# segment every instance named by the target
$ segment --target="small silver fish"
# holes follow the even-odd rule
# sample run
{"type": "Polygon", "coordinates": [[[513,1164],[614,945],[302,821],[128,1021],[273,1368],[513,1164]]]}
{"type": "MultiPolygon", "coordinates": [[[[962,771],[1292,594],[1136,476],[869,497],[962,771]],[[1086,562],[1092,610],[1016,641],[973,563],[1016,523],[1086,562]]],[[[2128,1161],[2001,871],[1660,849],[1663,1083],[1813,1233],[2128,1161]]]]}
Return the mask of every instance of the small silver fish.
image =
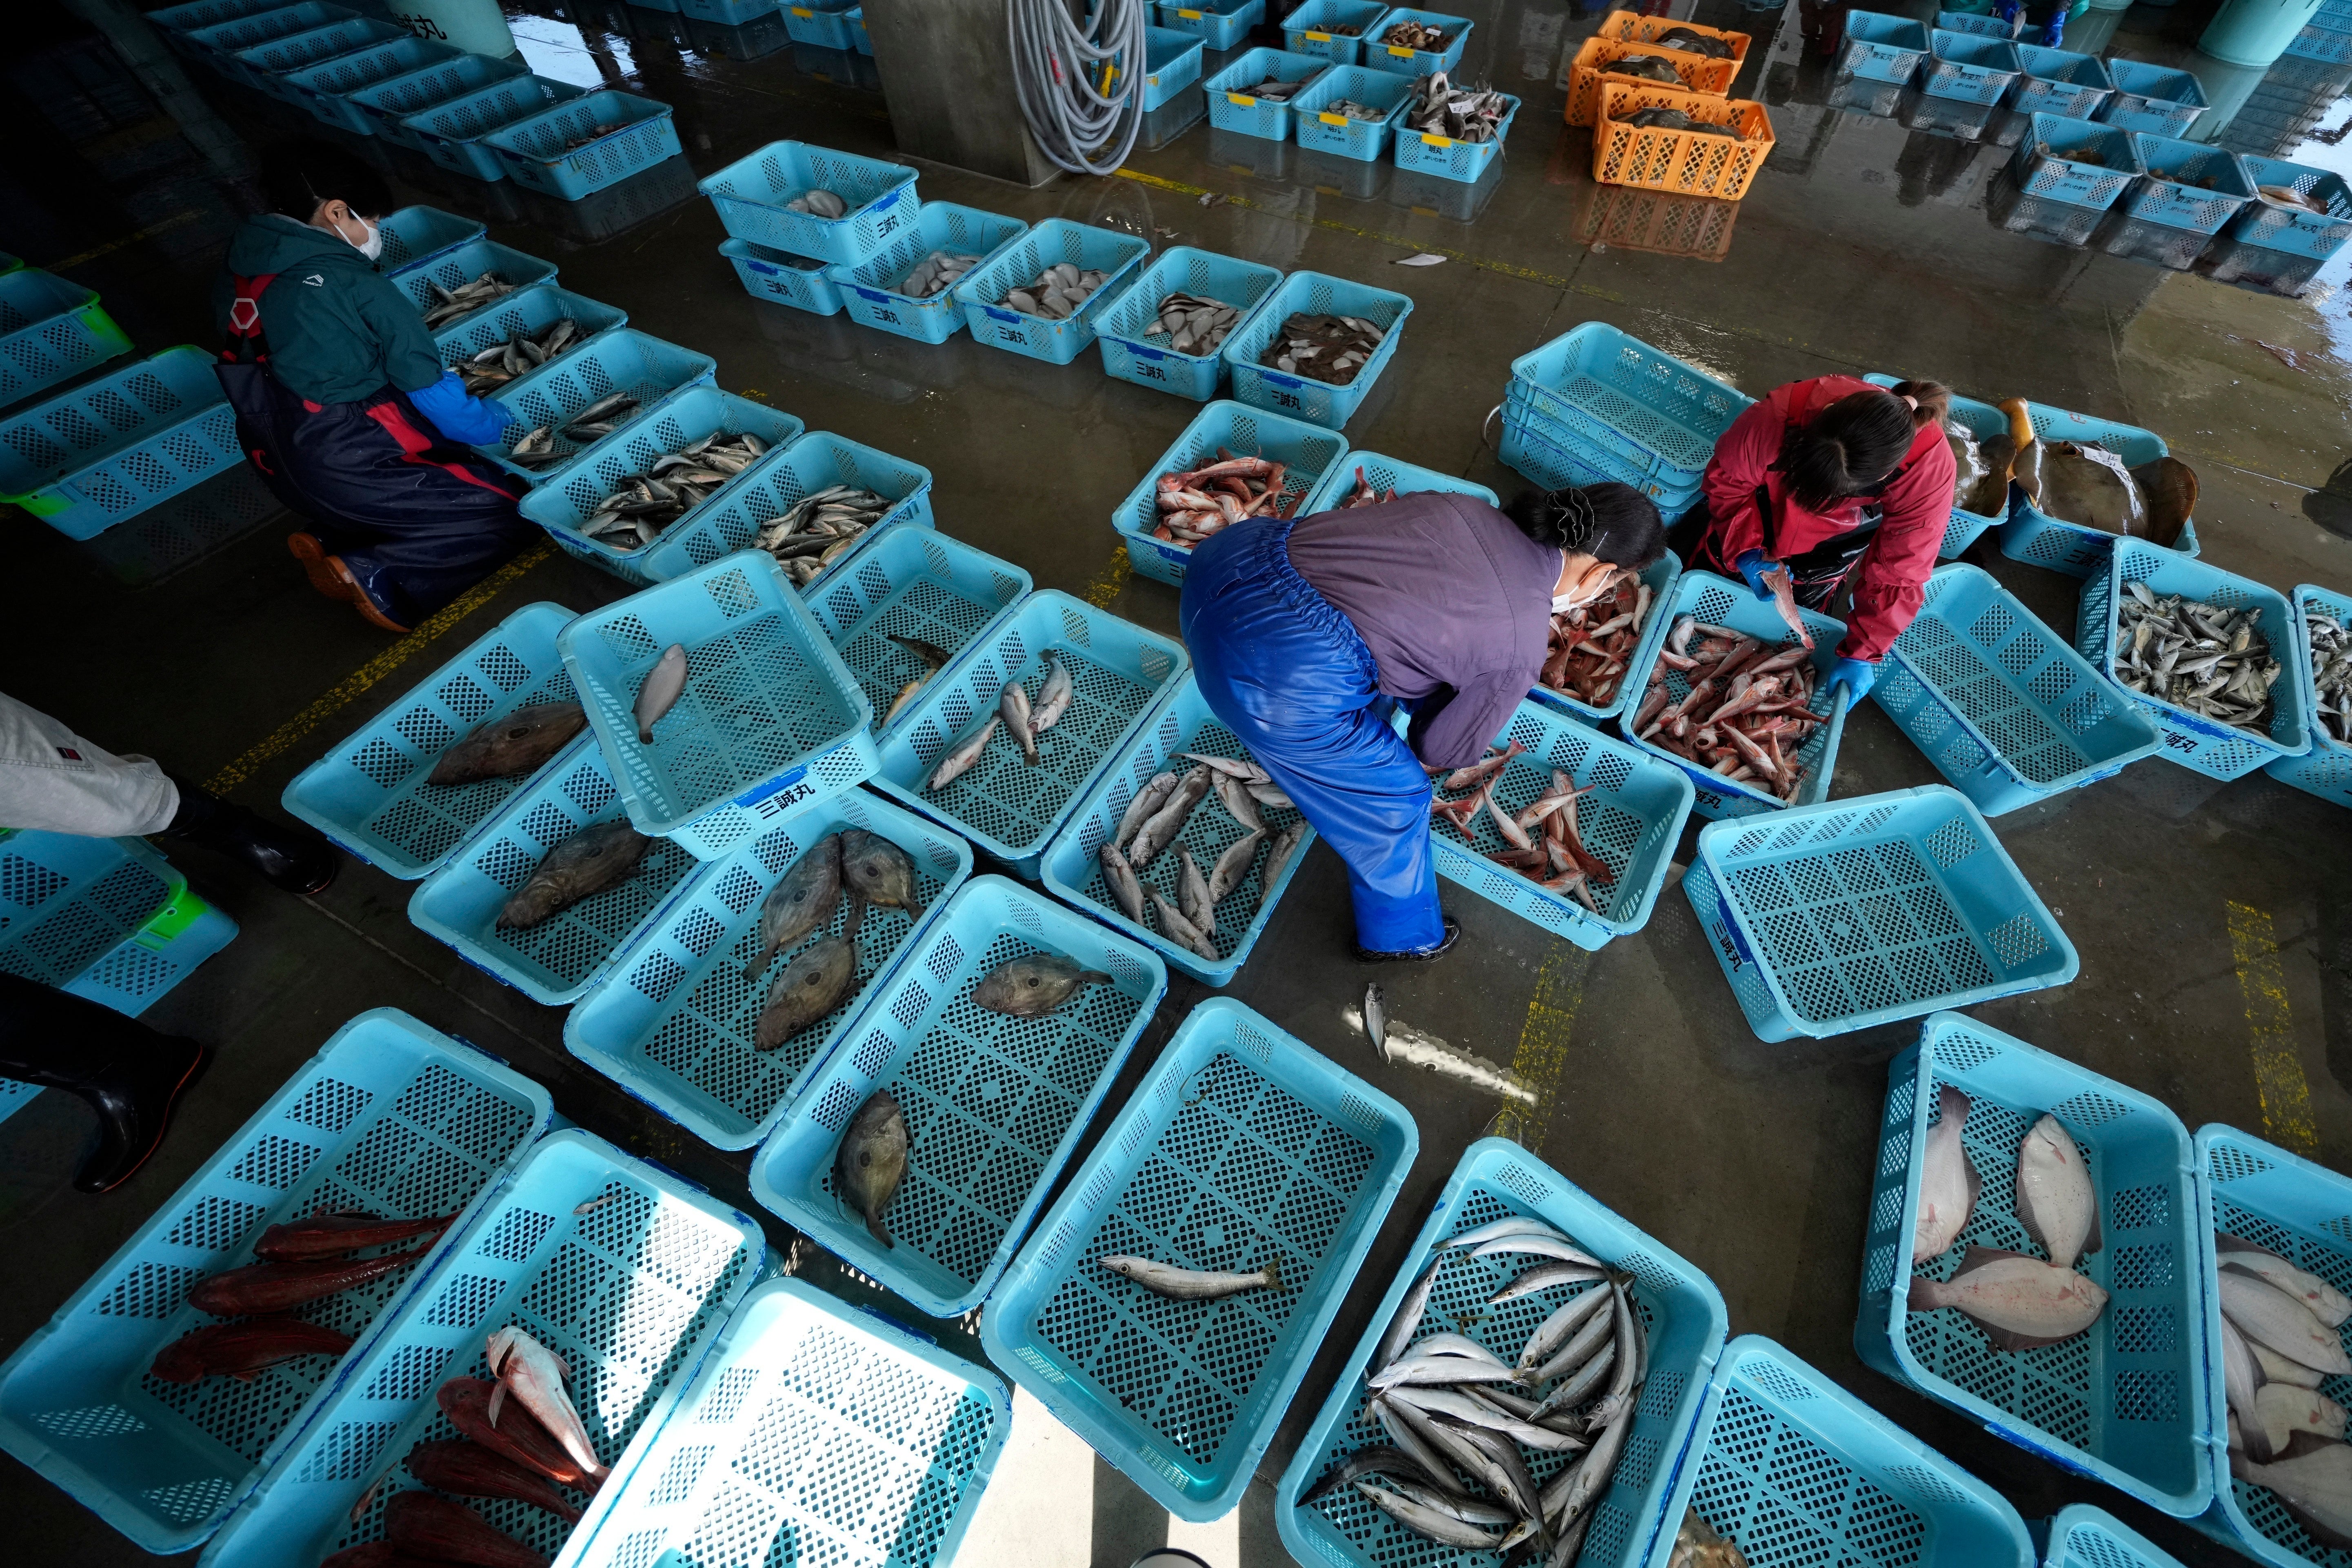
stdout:
{"type": "Polygon", "coordinates": [[[1115,841],[1105,841],[1097,853],[1107,888],[1116,904],[1129,920],[1141,924],[1144,919],[1144,898],[1141,884],[1115,841]]]}
{"type": "Polygon", "coordinates": [[[1220,802],[1230,815],[1245,829],[1255,831],[1264,829],[1265,825],[1256,802],[1244,782],[1230,774],[1219,772],[1214,780],[1214,789],[1220,802]]]}
{"type": "Polygon", "coordinates": [[[1142,826],[1165,803],[1179,783],[1178,774],[1164,771],[1153,775],[1137,793],[1129,804],[1113,836],[1113,841],[1121,846],[1129,844],[1142,826]]]}
{"type": "Polygon", "coordinates": [[[1040,754],[1031,725],[1032,709],[1025,689],[1017,680],[1005,683],[1001,695],[999,713],[1006,731],[1020,747],[1027,763],[1034,767],[1040,763],[1040,754]]]}
{"type": "Polygon", "coordinates": [[[1269,836],[1269,830],[1262,826],[1234,841],[1218,858],[1208,879],[1208,894],[1212,903],[1222,901],[1246,879],[1260,846],[1269,836]]]}
{"type": "Polygon", "coordinates": [[[1097,1259],[1098,1265],[1162,1296],[1180,1300],[1215,1300],[1257,1289],[1284,1289],[1279,1258],[1251,1274],[1190,1270],[1136,1256],[1112,1255],[1097,1259]]]}
{"type": "Polygon", "coordinates": [[[675,705],[687,687],[688,672],[688,655],[681,644],[671,644],[645,678],[635,703],[635,713],[641,744],[653,744],[653,728],[675,705]]]}
{"type": "Polygon", "coordinates": [[[1000,716],[992,714],[981,727],[942,757],[927,783],[926,789],[936,790],[942,788],[975,765],[982,757],[989,742],[1003,723],[1000,716]]]}
{"type": "Polygon", "coordinates": [[[1382,988],[1375,982],[1368,984],[1362,1005],[1362,1013],[1365,1033],[1377,1049],[1384,1049],[1387,1031],[1387,1019],[1382,988]]]}
{"type": "Polygon", "coordinates": [[[1213,935],[1215,929],[1214,901],[1210,895],[1207,880],[1189,847],[1180,846],[1179,907],[1187,921],[1205,935],[1213,935]]]}
{"type": "Polygon", "coordinates": [[[1196,954],[1215,963],[1220,957],[1213,940],[1195,926],[1155,888],[1147,887],[1144,890],[1157,915],[1163,934],[1196,954]]]}
{"type": "Polygon", "coordinates": [[[1056,653],[1050,660],[1046,674],[1030,715],[1031,734],[1041,736],[1057,723],[1070,706],[1074,697],[1074,680],[1060,656],[1056,653]]]}
{"type": "Polygon", "coordinates": [[[1176,838],[1192,814],[1211,788],[1212,770],[1198,766],[1181,778],[1159,810],[1140,827],[1126,851],[1130,863],[1140,874],[1159,853],[1176,838]]]}

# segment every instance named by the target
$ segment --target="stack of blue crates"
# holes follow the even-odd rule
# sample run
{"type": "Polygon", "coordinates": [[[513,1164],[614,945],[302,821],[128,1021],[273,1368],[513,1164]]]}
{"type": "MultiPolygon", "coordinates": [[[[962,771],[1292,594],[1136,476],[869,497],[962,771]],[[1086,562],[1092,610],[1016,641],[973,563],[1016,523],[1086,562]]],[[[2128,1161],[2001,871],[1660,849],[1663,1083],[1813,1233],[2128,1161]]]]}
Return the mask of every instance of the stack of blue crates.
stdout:
{"type": "Polygon", "coordinates": [[[1548,489],[1612,480],[1632,484],[1651,497],[1670,523],[1697,500],[1701,478],[1716,440],[1753,400],[1713,376],[1604,322],[1588,321],[1516,362],[1503,409],[1502,460],[1525,477],[1548,489]]]}
{"type": "MultiPolygon", "coordinates": [[[[916,235],[920,206],[913,171],[897,163],[785,140],[771,143],[699,182],[697,189],[709,198],[730,238],[719,247],[750,293],[819,315],[837,314],[845,305],[841,279],[916,235]],[[828,192],[843,200],[846,210],[838,220],[793,209],[790,204],[814,192],[828,192]]],[[[838,13],[796,11],[803,23],[837,19],[838,13]]]]}

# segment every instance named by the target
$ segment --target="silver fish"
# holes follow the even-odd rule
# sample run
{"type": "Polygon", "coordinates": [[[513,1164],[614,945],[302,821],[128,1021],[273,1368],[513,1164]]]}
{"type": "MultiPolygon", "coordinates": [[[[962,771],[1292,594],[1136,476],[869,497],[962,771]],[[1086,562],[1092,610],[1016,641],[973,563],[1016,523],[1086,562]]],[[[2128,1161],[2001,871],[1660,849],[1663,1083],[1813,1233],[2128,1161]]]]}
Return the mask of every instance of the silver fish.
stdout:
{"type": "Polygon", "coordinates": [[[1490,1300],[1490,1304],[1498,1304],[1557,1285],[1590,1282],[1606,1279],[1606,1269],[1591,1266],[1567,1263],[1550,1263],[1524,1271],[1490,1300]]]}
{"type": "Polygon", "coordinates": [[[1210,788],[1211,770],[1198,766],[1181,779],[1163,804],[1135,835],[1127,850],[1129,860],[1139,874],[1147,868],[1150,861],[1175,838],[1210,788]]]}
{"type": "Polygon", "coordinates": [[[1031,712],[1029,722],[1032,734],[1040,736],[1055,725],[1067,710],[1074,698],[1074,680],[1058,653],[1050,658],[1046,673],[1031,712]]]}
{"type": "Polygon", "coordinates": [[[1301,821],[1281,830],[1276,835],[1260,874],[1260,909],[1264,908],[1272,898],[1285,870],[1302,842],[1307,830],[1306,824],[1301,821]]]}
{"type": "Polygon", "coordinates": [[[1471,1384],[1505,1384],[1515,1380],[1514,1371],[1491,1361],[1483,1362],[1465,1356],[1423,1354],[1416,1346],[1415,1352],[1381,1369],[1369,1380],[1373,1389],[1389,1394],[1407,1387],[1450,1388],[1471,1384]]]}
{"type": "Polygon", "coordinates": [[[761,949],[745,966],[745,981],[755,981],[777,955],[829,921],[838,904],[842,885],[842,839],[839,834],[827,834],[803,854],[764,898],[759,917],[761,949]]]}
{"type": "Polygon", "coordinates": [[[1387,1019],[1382,988],[1376,982],[1368,984],[1361,1008],[1365,1034],[1377,1049],[1384,1049],[1387,1031],[1387,1019]]]}
{"type": "Polygon", "coordinates": [[[1298,1506],[1307,1507],[1368,1475],[1380,1475],[1410,1482],[1423,1490],[1435,1491],[1425,1484],[1429,1479],[1421,1462],[1399,1447],[1386,1445],[1377,1445],[1359,1450],[1298,1498],[1298,1506]]]}
{"type": "Polygon", "coordinates": [[[1397,1359],[1410,1342],[1423,1314],[1437,1277],[1442,1257],[1428,1268],[1403,1298],[1374,1355],[1372,1370],[1377,1371],[1397,1359]]]}
{"type": "Polygon", "coordinates": [[[1539,1500],[1540,1511],[1557,1529],[1563,1530],[1589,1515],[1590,1509],[1605,1493],[1633,1424],[1633,1412],[1629,1406],[1598,1434],[1591,1447],[1570,1468],[1562,1471],[1544,1490],[1539,1500]]]}
{"type": "Polygon", "coordinates": [[[1106,841],[1097,852],[1107,889],[1115,903],[1129,919],[1139,924],[1145,920],[1144,889],[1115,841],[1106,841]]]}
{"type": "Polygon", "coordinates": [[[1096,1259],[1098,1265],[1161,1296],[1182,1300],[1216,1300],[1257,1289],[1284,1289],[1279,1258],[1249,1274],[1190,1270],[1137,1256],[1111,1255],[1096,1259]]]}
{"type": "Polygon", "coordinates": [[[1201,931],[1154,888],[1146,887],[1144,890],[1158,918],[1162,933],[1194,953],[1216,963],[1220,956],[1212,939],[1201,931]]]}
{"type": "MultiPolygon", "coordinates": [[[[1518,1453],[1507,1439],[1478,1426],[1455,1428],[1467,1446],[1482,1461],[1472,1469],[1474,1474],[1522,1518],[1534,1518],[1538,1515],[1539,1492],[1518,1453]]],[[[1450,1417],[1436,1417],[1440,1430],[1447,1429],[1450,1417]]]]}
{"type": "Polygon", "coordinates": [[[2284,1383],[2305,1388],[2317,1389],[2325,1380],[2326,1374],[2315,1369],[2306,1367],[2257,1342],[2246,1341],[2263,1383],[2284,1383]]]}
{"type": "Polygon", "coordinates": [[[850,1201],[872,1235],[887,1248],[895,1249],[895,1242],[883,1219],[903,1179],[908,1166],[909,1137],[899,1106],[886,1089],[870,1095],[853,1118],[837,1148],[834,1171],[835,1192],[850,1201]]]}
{"type": "Polygon", "coordinates": [[[1916,1265],[1927,1263],[1948,1250],[1966,1226],[1979,1192],[1980,1181],[1966,1152],[1962,1139],[1966,1120],[1973,1105],[1966,1094],[1948,1084],[1939,1089],[1939,1121],[1927,1131],[1923,1156],[1921,1191],[1916,1226],[1913,1260],[1916,1265]]]}
{"type": "Polygon", "coordinates": [[[2232,1454],[2230,1466],[2233,1476],[2271,1490],[2320,1545],[2342,1549],[2352,1548],[2352,1445],[2328,1443],[2273,1464],[2258,1463],[2242,1455],[2232,1454]]]}
{"type": "MultiPolygon", "coordinates": [[[[1556,1412],[1572,1411],[1591,1398],[1603,1378],[1612,1375],[1617,1363],[1614,1343],[1601,1343],[1597,1351],[1578,1366],[1538,1403],[1533,1418],[1539,1422],[1556,1412]]],[[[1608,1340],[1610,1326],[1606,1320],[1596,1320],[1543,1369],[1570,1363],[1574,1355],[1581,1352],[1586,1333],[1595,1333],[1598,1338],[1608,1340]]]]}
{"type": "Polygon", "coordinates": [[[1612,1281],[1614,1338],[1612,1346],[1616,1360],[1610,1390],[1587,1415],[1588,1427],[1595,1429],[1630,1409],[1633,1400],[1638,1397],[1645,1361],[1640,1321],[1632,1309],[1631,1300],[1622,1284],[1612,1281]]]}
{"type": "Polygon", "coordinates": [[[1034,953],[1012,959],[995,968],[976,985],[970,1000],[978,1006],[1020,1017],[1041,1017],[1057,1009],[1080,989],[1087,985],[1115,984],[1107,973],[1086,969],[1061,954],[1034,953]]]}
{"type": "Polygon", "coordinates": [[[1490,1552],[1498,1547],[1502,1537],[1497,1531],[1475,1526],[1364,1480],[1354,1482],[1354,1489],[1375,1505],[1417,1533],[1445,1545],[1490,1552]]]}
{"type": "Polygon", "coordinates": [[[2302,1302],[2326,1327],[2339,1328],[2352,1316],[2352,1301],[2324,1279],[2299,1268],[2284,1258],[2226,1233],[2215,1232],[2215,1244],[2219,1266],[2248,1273],[2302,1302]]]}
{"type": "Polygon", "coordinates": [[[1426,1423],[1428,1418],[1415,1410],[1376,1397],[1370,1401],[1368,1410],[1395,1447],[1421,1466],[1429,1480],[1458,1494],[1461,1489],[1445,1453],[1421,1432],[1414,1423],[1426,1423]]]}
{"type": "Polygon", "coordinates": [[[1263,830],[1265,826],[1257,804],[1244,783],[1232,775],[1221,772],[1216,774],[1214,787],[1218,798],[1228,813],[1245,829],[1255,831],[1263,830]]]}
{"type": "MultiPolygon", "coordinates": [[[[2157,596],[2145,583],[2132,582],[2116,597],[2112,671],[2118,683],[2158,702],[2252,732],[2268,734],[2274,714],[2270,693],[2284,668],[2270,654],[2270,641],[2260,608],[2187,602],[2182,595],[2157,596]]],[[[2106,469],[2084,463],[2104,481],[2112,478],[2106,469]]]]}
{"type": "Polygon", "coordinates": [[[1585,1291],[1555,1310],[1529,1336],[1517,1357],[1517,1366],[1530,1372],[1542,1365],[1554,1349],[1563,1343],[1598,1312],[1608,1307],[1611,1299],[1605,1290],[1585,1291]]]}
{"type": "Polygon", "coordinates": [[[1007,681],[1001,693],[999,713],[1006,731],[1015,741],[1029,765],[1035,766],[1040,763],[1040,754],[1031,725],[1032,710],[1025,689],[1017,681],[1007,681]]]}
{"type": "Polygon", "coordinates": [[[1260,846],[1268,836],[1268,829],[1261,827],[1236,840],[1220,854],[1208,879],[1208,896],[1213,904],[1222,900],[1235,890],[1246,878],[1260,846]]]}
{"type": "Polygon", "coordinates": [[[1178,757],[1202,764],[1221,774],[1236,778],[1245,783],[1268,781],[1268,776],[1261,767],[1251,762],[1221,756],[1186,752],[1176,753],[1178,757]]]}
{"type": "Polygon", "coordinates": [[[1528,1253],[1591,1267],[1601,1267],[1600,1260],[1565,1238],[1553,1234],[1520,1233],[1504,1236],[1480,1245],[1473,1255],[1482,1257],[1520,1253],[1528,1253]]]}
{"type": "Polygon", "coordinates": [[[1908,1307],[1915,1312],[1953,1307],[1979,1326],[1996,1347],[2011,1352],[2059,1342],[2085,1331],[2105,1310],[2109,1293],[2086,1277],[2009,1250],[1970,1247],[1965,1254],[1959,1269],[1948,1283],[1915,1276],[1908,1284],[1908,1307]]]}
{"type": "Polygon", "coordinates": [[[644,679],[635,704],[635,714],[641,744],[653,744],[653,728],[675,705],[686,689],[688,674],[688,655],[681,644],[671,644],[644,679]]]}
{"type": "Polygon", "coordinates": [[[1002,722],[1000,716],[991,715],[981,727],[942,756],[927,783],[926,788],[932,791],[942,788],[975,765],[1002,722]]]}
{"type": "MultiPolygon", "coordinates": [[[[2225,1394],[2231,1410],[2238,1418],[2243,1431],[2258,1434],[2264,1432],[2258,1407],[2258,1391],[2263,1384],[2248,1342],[2226,1316],[2220,1321],[2221,1358],[2225,1375],[2225,1394]]],[[[2270,1458],[2275,1451],[2272,1447],[2255,1449],[2256,1458],[2270,1458]]]]}
{"type": "Polygon", "coordinates": [[[1444,1249],[1475,1247],[1498,1238],[1533,1235],[1565,1242],[1570,1239],[1547,1222],[1530,1215],[1513,1215],[1441,1240],[1435,1246],[1444,1249]]]}
{"type": "Polygon", "coordinates": [[[2080,1255],[2101,1249],[2096,1196],[2079,1149],[2060,1122],[2046,1113],[2034,1123],[2021,1144],[2016,1182],[2016,1215],[2029,1235],[2047,1250],[2053,1264],[2069,1269],[2080,1255]]]}
{"type": "Polygon", "coordinates": [[[2263,1280],[2231,1268],[2221,1268],[2217,1275],[2221,1310],[2251,1339],[2297,1363],[2332,1375],[2352,1373],[2352,1359],[2348,1359],[2336,1334],[2323,1324],[2302,1301],[2263,1280]]]}
{"type": "Polygon", "coordinates": [[[635,830],[625,816],[583,829],[552,847],[523,885],[505,902],[496,922],[499,929],[528,929],[536,927],[564,909],[629,879],[655,841],[635,830]]]}
{"type": "Polygon", "coordinates": [[[1466,1523],[1506,1529],[1518,1521],[1507,1508],[1441,1489],[1410,1475],[1399,1476],[1379,1471],[1388,1482],[1391,1490],[1414,1503],[1466,1523]]]}
{"type": "Polygon", "coordinates": [[[1207,879],[1188,846],[1180,846],[1179,907],[1187,921],[1204,935],[1213,936],[1215,930],[1214,901],[1210,893],[1207,879]]]}
{"type": "Polygon", "coordinates": [[[1295,809],[1295,803],[1283,790],[1270,783],[1251,783],[1244,786],[1250,797],[1264,808],[1276,810],[1295,809]]]}
{"type": "Polygon", "coordinates": [[[1130,844],[1146,821],[1163,805],[1178,784],[1178,774],[1164,771],[1155,774],[1139,789],[1125,809],[1118,826],[1112,837],[1115,843],[1123,846],[1130,844]]]}
{"type": "Polygon", "coordinates": [[[2347,1415],[2343,1407],[2321,1393],[2278,1384],[2263,1384],[2255,1398],[2257,1416],[2273,1455],[2286,1452],[2291,1439],[2298,1434],[2315,1438],[2341,1441],[2345,1437],[2347,1415]]]}

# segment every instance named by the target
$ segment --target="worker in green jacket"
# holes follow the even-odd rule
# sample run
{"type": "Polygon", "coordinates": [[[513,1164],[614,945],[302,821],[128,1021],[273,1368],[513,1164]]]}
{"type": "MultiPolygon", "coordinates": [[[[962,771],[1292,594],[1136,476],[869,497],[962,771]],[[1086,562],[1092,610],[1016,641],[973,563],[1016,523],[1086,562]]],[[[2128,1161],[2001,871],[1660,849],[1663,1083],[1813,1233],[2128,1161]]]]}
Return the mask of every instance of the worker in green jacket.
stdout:
{"type": "Polygon", "coordinates": [[[271,148],[261,158],[260,187],[270,210],[247,220],[232,237],[215,305],[229,340],[220,368],[247,456],[282,502],[310,521],[288,543],[319,593],[352,603],[367,621],[404,632],[512,555],[538,531],[517,512],[524,483],[468,447],[495,441],[516,419],[499,405],[467,396],[405,294],[380,273],[381,220],[393,203],[386,180],[353,154],[314,139],[271,148]]]}

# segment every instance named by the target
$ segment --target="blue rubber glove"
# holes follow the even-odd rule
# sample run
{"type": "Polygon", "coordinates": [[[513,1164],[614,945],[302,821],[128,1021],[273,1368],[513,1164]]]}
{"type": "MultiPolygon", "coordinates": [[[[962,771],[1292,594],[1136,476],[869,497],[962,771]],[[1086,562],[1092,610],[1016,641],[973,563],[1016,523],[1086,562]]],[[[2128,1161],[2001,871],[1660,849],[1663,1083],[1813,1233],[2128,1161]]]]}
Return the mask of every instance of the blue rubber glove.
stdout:
{"type": "Polygon", "coordinates": [[[1880,671],[1879,663],[1843,658],[1839,658],[1832,672],[1831,682],[1833,686],[1842,683],[1847,688],[1847,695],[1844,706],[1849,709],[1870,692],[1880,671]]]}
{"type": "Polygon", "coordinates": [[[1769,600],[1775,597],[1773,591],[1763,580],[1763,573],[1780,566],[1780,563],[1768,559],[1760,550],[1751,550],[1742,553],[1734,563],[1759,600],[1769,600]]]}
{"type": "Polygon", "coordinates": [[[446,372],[437,383],[407,395],[417,409],[426,416],[445,437],[457,442],[478,445],[498,441],[509,426],[520,424],[520,419],[501,405],[467,395],[455,372],[446,372]]]}

